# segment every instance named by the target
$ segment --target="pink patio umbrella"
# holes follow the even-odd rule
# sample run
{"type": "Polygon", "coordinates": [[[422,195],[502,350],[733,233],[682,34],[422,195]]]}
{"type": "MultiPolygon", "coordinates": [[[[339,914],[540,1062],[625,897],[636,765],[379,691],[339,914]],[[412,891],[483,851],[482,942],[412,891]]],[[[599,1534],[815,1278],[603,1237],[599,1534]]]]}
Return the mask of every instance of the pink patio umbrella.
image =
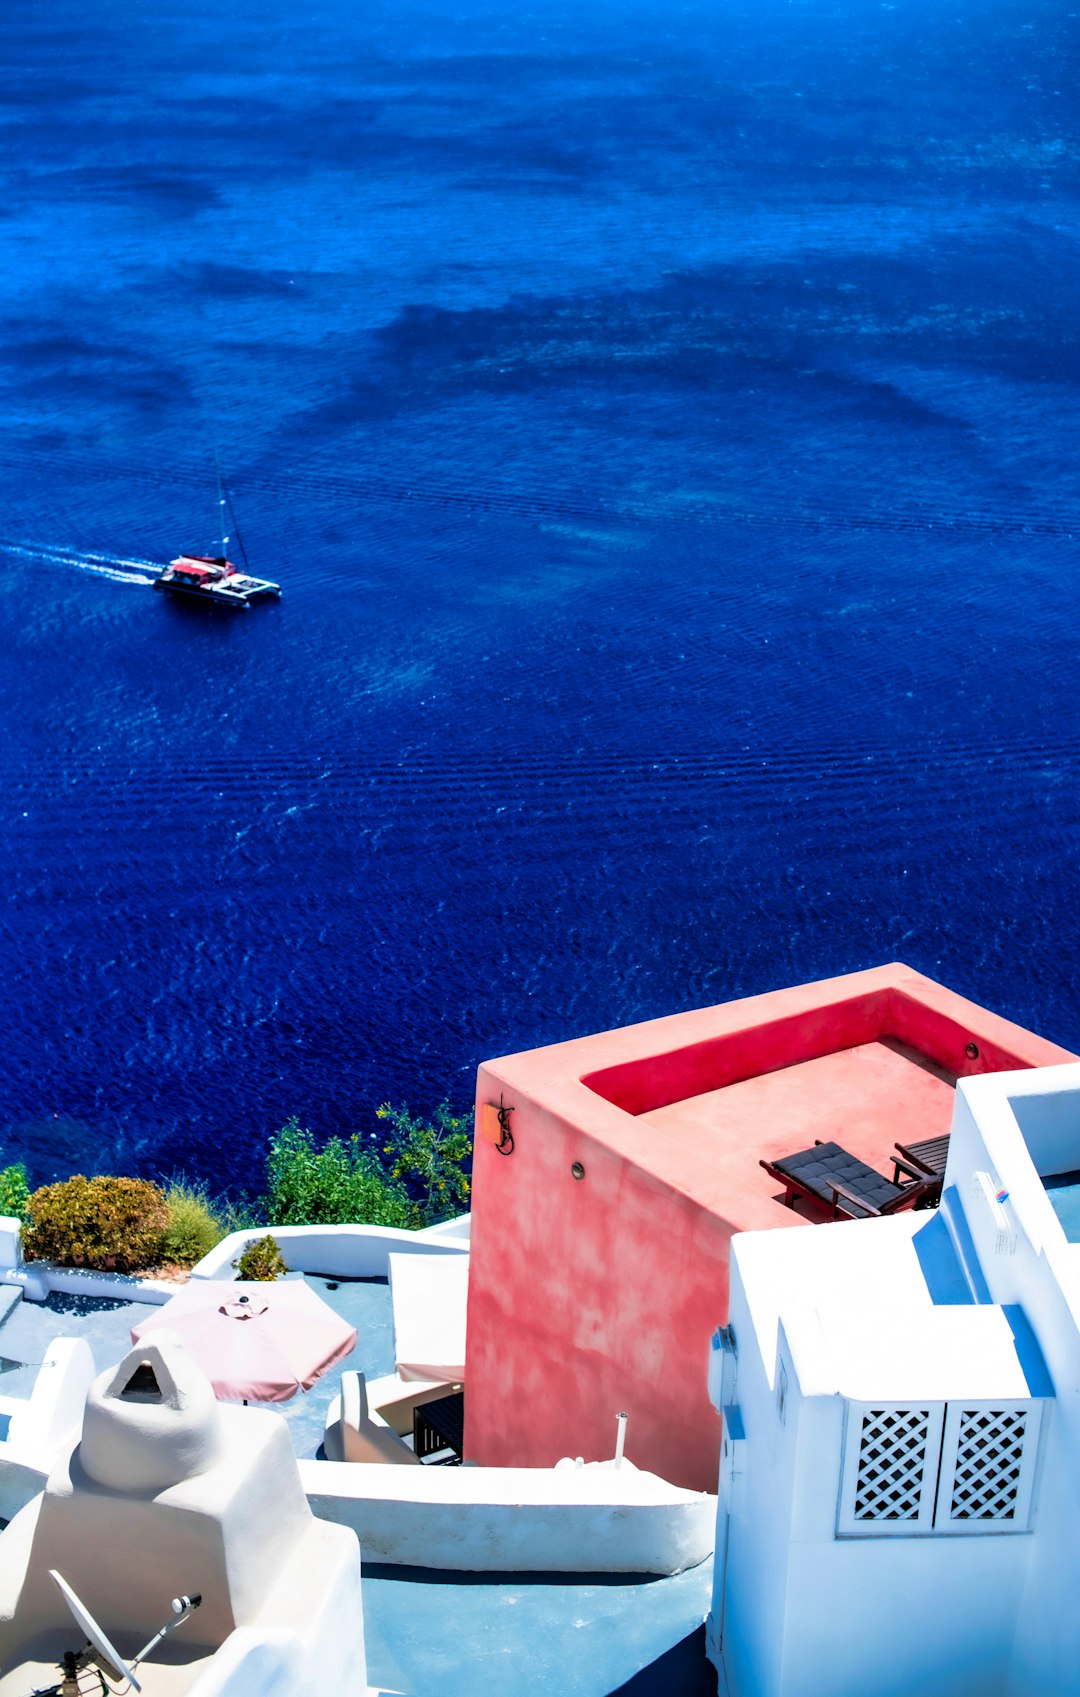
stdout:
{"type": "Polygon", "coordinates": [[[193,1280],[150,1317],[130,1330],[133,1344],[166,1329],[179,1337],[210,1379],[217,1397],[226,1400],[283,1402],[311,1386],[355,1347],[357,1333],[301,1280],[265,1282],[193,1280]]]}

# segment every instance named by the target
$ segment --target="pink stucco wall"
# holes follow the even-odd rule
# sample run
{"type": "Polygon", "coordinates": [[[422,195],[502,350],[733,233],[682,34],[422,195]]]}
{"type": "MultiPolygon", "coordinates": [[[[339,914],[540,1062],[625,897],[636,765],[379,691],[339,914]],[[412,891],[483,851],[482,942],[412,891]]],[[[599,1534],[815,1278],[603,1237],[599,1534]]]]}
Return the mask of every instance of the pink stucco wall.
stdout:
{"type": "Polygon", "coordinates": [[[777,1203],[777,1187],[757,1163],[831,1137],[886,1172],[892,1144],[948,1131],[956,1075],[1072,1060],[1070,1053],[989,1013],[902,966],[895,965],[576,1040],[487,1063],[479,1071],[477,1102],[510,1104],[514,1152],[505,1156],[479,1134],[476,1139],[466,1381],[466,1456],[489,1465],[550,1465],[562,1455],[610,1456],[619,1410],[628,1411],[627,1455],[636,1463],[688,1487],[715,1490],[720,1427],[705,1390],[709,1334],[727,1316],[729,1239],[735,1231],[765,1226],[791,1229],[808,1221],[777,1203]]]}

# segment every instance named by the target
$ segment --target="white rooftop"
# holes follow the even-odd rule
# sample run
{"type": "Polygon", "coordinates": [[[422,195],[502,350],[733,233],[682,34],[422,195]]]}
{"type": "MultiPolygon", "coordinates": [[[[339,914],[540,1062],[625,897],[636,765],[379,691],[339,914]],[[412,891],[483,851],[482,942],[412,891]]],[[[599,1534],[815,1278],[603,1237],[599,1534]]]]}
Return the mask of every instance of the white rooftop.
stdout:
{"type": "Polygon", "coordinates": [[[1046,1368],[1023,1317],[993,1305],[976,1306],[942,1219],[933,1212],[914,1212],[876,1220],[844,1222],[800,1232],[743,1234],[734,1241],[749,1303],[759,1335],[776,1337],[781,1318],[801,1387],[805,1395],[842,1395],[860,1401],[898,1398],[1027,1397],[1051,1394],[1046,1368]]]}

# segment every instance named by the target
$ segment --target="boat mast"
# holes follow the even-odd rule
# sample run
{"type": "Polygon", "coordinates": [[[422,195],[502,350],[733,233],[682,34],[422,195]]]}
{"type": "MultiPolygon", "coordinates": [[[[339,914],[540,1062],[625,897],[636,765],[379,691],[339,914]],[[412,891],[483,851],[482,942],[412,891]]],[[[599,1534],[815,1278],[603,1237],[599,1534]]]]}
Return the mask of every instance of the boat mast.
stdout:
{"type": "Polygon", "coordinates": [[[226,518],[232,522],[232,532],[240,551],[246,573],[250,576],[250,568],[231,502],[223,483],[217,451],[215,447],[214,458],[218,491],[219,519],[223,558],[227,557],[227,544],[230,538],[225,532],[226,518]]]}
{"type": "Polygon", "coordinates": [[[227,515],[226,500],[221,475],[217,452],[215,447],[214,452],[214,458],[218,495],[218,530],[220,541],[220,556],[223,563],[227,558],[227,546],[229,538],[226,532],[226,521],[227,515]]]}

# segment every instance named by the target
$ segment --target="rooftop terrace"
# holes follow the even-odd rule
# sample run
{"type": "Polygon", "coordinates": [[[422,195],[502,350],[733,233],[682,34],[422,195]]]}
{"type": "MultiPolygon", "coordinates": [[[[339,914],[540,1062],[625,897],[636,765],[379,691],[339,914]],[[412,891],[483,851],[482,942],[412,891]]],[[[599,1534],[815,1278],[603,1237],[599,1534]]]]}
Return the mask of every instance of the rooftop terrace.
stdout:
{"type": "MultiPolygon", "coordinates": [[[[605,1697],[625,1689],[626,1697],[660,1697],[676,1689],[687,1697],[715,1697],[715,1677],[705,1657],[702,1626],[711,1587],[711,1561],[671,1579],[632,1576],[453,1573],[393,1566],[364,1566],[362,1583],[369,1682],[374,1689],[411,1697],[475,1697],[476,1692],[498,1689],[523,1697],[605,1697]]],[[[56,1337],[79,1337],[88,1342],[99,1370],[121,1358],[130,1346],[130,1327],[148,1315],[147,1304],[53,1293],[43,1304],[17,1299],[0,1323],[0,1358],[23,1363],[0,1374],[0,1391],[9,1396],[28,1396],[47,1347],[56,1337]]],[[[356,1350],[307,1392],[273,1408],[286,1420],[297,1458],[316,1456],[327,1408],[346,1368],[361,1368],[371,1379],[394,1371],[394,1348],[389,1286],[383,1279],[328,1279],[308,1275],[308,1283],[359,1331],[356,1350]]]]}
{"type": "Polygon", "coordinates": [[[948,1133],[957,1077],[1072,1060],[1071,1054],[898,964],[819,983],[799,986],[539,1051],[556,1092],[562,1069],[631,1122],[579,1105],[581,1130],[614,1149],[632,1150],[637,1162],[719,1212],[736,1231],[776,1225],[776,1187],[757,1162],[823,1141],[839,1141],[870,1164],[888,1168],[895,1140],[915,1141],[948,1133]]]}

